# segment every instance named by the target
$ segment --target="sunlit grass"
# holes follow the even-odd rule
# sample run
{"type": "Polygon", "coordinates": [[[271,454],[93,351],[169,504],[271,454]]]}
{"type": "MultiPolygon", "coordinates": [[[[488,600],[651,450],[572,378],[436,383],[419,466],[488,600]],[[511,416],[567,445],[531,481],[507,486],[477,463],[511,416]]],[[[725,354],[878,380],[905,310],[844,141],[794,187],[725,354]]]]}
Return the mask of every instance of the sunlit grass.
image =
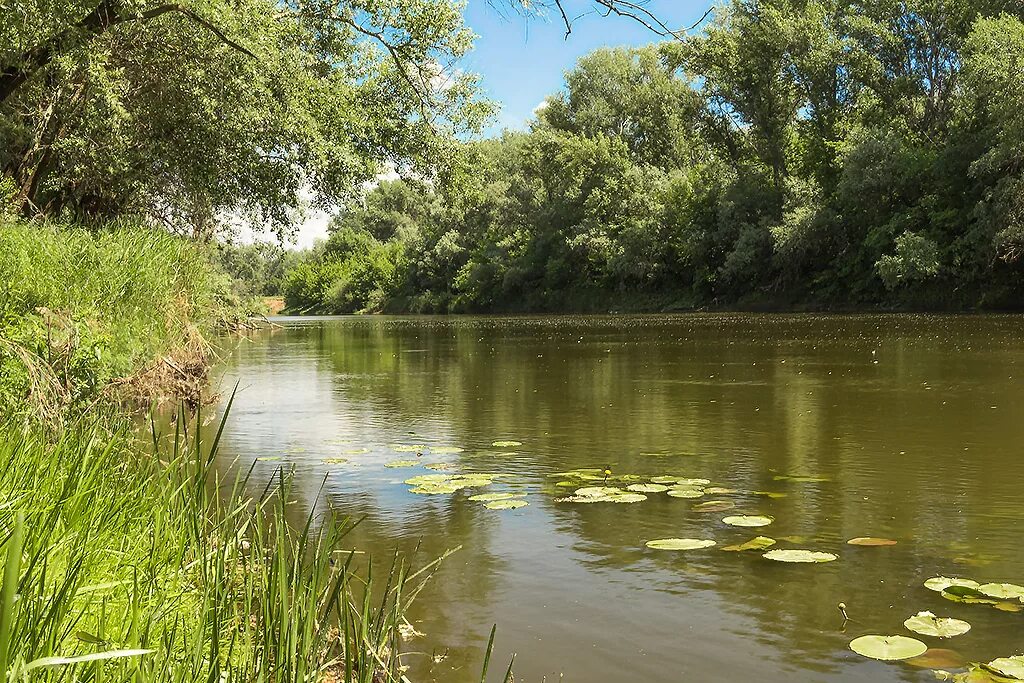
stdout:
{"type": "Polygon", "coordinates": [[[21,423],[0,424],[0,558],[6,558],[0,605],[0,671],[8,671],[8,680],[150,681],[335,681],[372,682],[400,680],[399,627],[406,603],[436,564],[411,574],[397,557],[382,571],[363,560],[359,570],[340,542],[353,524],[318,524],[311,514],[300,524],[288,525],[289,477],[281,473],[264,495],[248,496],[245,476],[232,475],[228,483],[213,465],[220,430],[207,441],[195,434],[155,435],[149,445],[140,443],[127,423],[117,417],[113,432],[103,419],[74,424],[54,438],[21,423]]]}

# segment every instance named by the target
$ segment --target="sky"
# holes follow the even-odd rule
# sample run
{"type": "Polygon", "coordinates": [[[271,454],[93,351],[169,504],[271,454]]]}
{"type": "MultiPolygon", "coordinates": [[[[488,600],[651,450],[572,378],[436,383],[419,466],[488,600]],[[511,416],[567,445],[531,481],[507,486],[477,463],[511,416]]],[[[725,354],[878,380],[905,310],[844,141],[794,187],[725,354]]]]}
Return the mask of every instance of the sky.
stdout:
{"type": "MultiPolygon", "coordinates": [[[[565,0],[563,4],[571,18],[576,17],[571,34],[567,38],[560,14],[526,19],[505,8],[503,0],[469,0],[464,19],[477,36],[473,51],[461,60],[457,68],[481,75],[483,94],[500,106],[496,119],[482,134],[486,136],[498,135],[505,128],[524,129],[545,97],[560,90],[564,83],[564,74],[583,55],[603,46],[643,45],[660,40],[658,36],[631,19],[613,16],[605,17],[592,12],[594,5],[588,0],[565,0]]],[[[645,6],[667,25],[674,28],[688,26],[699,20],[711,4],[711,0],[650,0],[645,6]]],[[[311,212],[300,226],[294,246],[305,249],[328,234],[326,228],[331,216],[322,212],[311,212]]]]}

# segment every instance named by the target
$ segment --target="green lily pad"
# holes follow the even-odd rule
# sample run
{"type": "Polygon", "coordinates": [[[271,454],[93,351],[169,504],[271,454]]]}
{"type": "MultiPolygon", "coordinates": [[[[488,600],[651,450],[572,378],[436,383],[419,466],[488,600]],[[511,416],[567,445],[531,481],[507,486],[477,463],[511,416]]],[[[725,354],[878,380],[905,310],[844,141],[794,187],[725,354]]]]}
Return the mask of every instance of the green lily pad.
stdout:
{"type": "Polygon", "coordinates": [[[669,476],[657,476],[650,479],[651,483],[674,485],[677,481],[677,477],[669,476]]]}
{"type": "Polygon", "coordinates": [[[494,500],[486,503],[483,507],[494,510],[502,510],[515,509],[527,506],[529,502],[519,499],[507,499],[503,500],[494,500]]]}
{"type": "Polygon", "coordinates": [[[987,583],[979,586],[977,590],[981,593],[989,597],[1001,599],[1019,599],[1024,597],[1024,587],[1015,584],[1003,583],[987,583]]]}
{"type": "Polygon", "coordinates": [[[422,452],[426,447],[422,445],[417,444],[409,445],[395,444],[390,447],[397,452],[422,452]]]}
{"type": "Polygon", "coordinates": [[[612,496],[609,498],[610,502],[619,503],[637,503],[647,500],[647,496],[640,493],[629,492],[612,496]]]}
{"type": "Polygon", "coordinates": [[[684,488],[698,488],[706,486],[711,483],[709,479],[695,478],[685,478],[681,479],[677,479],[676,482],[677,486],[684,488]]]}
{"type": "Polygon", "coordinates": [[[575,496],[586,497],[604,497],[616,495],[622,493],[622,489],[615,487],[588,487],[580,488],[575,491],[575,496]]]}
{"type": "Polygon", "coordinates": [[[703,497],[705,494],[704,490],[691,488],[673,488],[667,491],[668,496],[676,498],[680,498],[691,499],[703,497]]]}
{"type": "Polygon", "coordinates": [[[938,617],[929,611],[922,611],[915,616],[907,619],[903,624],[907,629],[922,635],[932,636],[942,638],[948,638],[964,634],[970,630],[971,626],[968,622],[952,618],[944,618],[938,617]]]}
{"type": "Polygon", "coordinates": [[[705,513],[709,513],[726,511],[736,507],[735,503],[730,501],[714,500],[694,505],[691,509],[696,512],[705,513]]]}
{"type": "Polygon", "coordinates": [[[1024,655],[1016,655],[1011,657],[999,658],[991,661],[985,665],[986,668],[999,674],[1016,680],[1024,680],[1024,655]]]}
{"type": "Polygon", "coordinates": [[[928,579],[924,582],[924,586],[929,589],[936,592],[941,592],[952,586],[961,586],[976,589],[981,585],[977,582],[969,579],[954,578],[939,576],[928,579]]]}
{"type": "Polygon", "coordinates": [[[764,558],[780,562],[795,563],[821,563],[830,562],[839,559],[837,555],[830,553],[798,549],[780,550],[767,551],[763,556],[764,558]]]}
{"type": "Polygon", "coordinates": [[[705,493],[713,495],[724,495],[738,493],[739,491],[735,489],[720,487],[710,487],[705,489],[705,493]]]}
{"type": "Polygon", "coordinates": [[[956,602],[967,604],[979,604],[996,605],[998,601],[985,595],[978,590],[969,586],[953,585],[940,592],[940,595],[944,598],[956,602]]]}
{"type": "Polygon", "coordinates": [[[422,485],[410,489],[411,493],[423,495],[431,495],[450,494],[458,491],[460,487],[447,484],[435,484],[431,485],[422,485]]]}
{"type": "Polygon", "coordinates": [[[742,544],[727,546],[722,548],[723,551],[738,552],[753,550],[764,550],[775,545],[776,541],[770,537],[758,536],[742,544]]]}
{"type": "Polygon", "coordinates": [[[428,474],[426,475],[421,475],[405,480],[404,483],[411,486],[416,486],[434,483],[445,482],[451,479],[451,475],[441,474],[428,474]]]}
{"type": "Polygon", "coordinates": [[[628,491],[640,493],[657,493],[667,491],[670,487],[660,484],[633,484],[626,487],[628,491]]]}
{"type": "Polygon", "coordinates": [[[516,499],[526,495],[524,494],[502,493],[486,493],[482,494],[477,494],[469,497],[469,501],[478,501],[487,502],[516,499]]]}
{"type": "Polygon", "coordinates": [[[774,518],[770,516],[756,515],[740,515],[738,516],[731,516],[723,518],[723,522],[731,526],[746,527],[760,527],[772,524],[774,518]]]}
{"type": "Polygon", "coordinates": [[[423,466],[427,469],[438,471],[445,471],[450,470],[457,469],[459,465],[455,463],[436,462],[434,463],[428,463],[423,466]]]}
{"type": "Polygon", "coordinates": [[[858,537],[847,540],[847,544],[858,546],[866,546],[870,547],[875,546],[889,546],[896,545],[897,541],[891,539],[871,537],[858,537]]]}
{"type": "Polygon", "coordinates": [[[419,461],[415,460],[398,460],[385,463],[384,467],[389,468],[400,468],[415,467],[419,465],[419,461]]]}
{"type": "Polygon", "coordinates": [[[645,545],[649,548],[660,550],[667,550],[680,551],[701,549],[711,547],[717,545],[714,540],[670,538],[668,539],[660,539],[648,541],[645,545]]]}
{"type": "Polygon", "coordinates": [[[520,441],[508,440],[502,441],[496,441],[492,442],[491,446],[498,448],[506,448],[522,446],[524,444],[520,441]]]}
{"type": "Polygon", "coordinates": [[[431,452],[437,454],[458,454],[464,452],[464,449],[459,447],[433,447],[429,447],[431,452]]]}
{"type": "Polygon", "coordinates": [[[355,455],[366,454],[370,452],[370,448],[355,448],[351,449],[347,449],[341,452],[347,455],[355,455]]]}
{"type": "Polygon", "coordinates": [[[856,653],[869,658],[885,661],[894,661],[907,659],[920,656],[926,652],[928,648],[924,643],[916,639],[897,635],[886,636],[874,635],[867,635],[854,639],[850,644],[850,648],[856,653]]]}
{"type": "MultiPolygon", "coordinates": [[[[284,458],[281,456],[261,456],[256,458],[257,461],[265,462],[269,462],[278,461],[282,460],[284,458]]],[[[298,452],[296,451],[288,451],[291,452],[298,452]]]]}
{"type": "Polygon", "coordinates": [[[829,481],[828,477],[810,476],[779,475],[772,478],[776,481],[789,481],[799,483],[820,483],[829,481]]]}

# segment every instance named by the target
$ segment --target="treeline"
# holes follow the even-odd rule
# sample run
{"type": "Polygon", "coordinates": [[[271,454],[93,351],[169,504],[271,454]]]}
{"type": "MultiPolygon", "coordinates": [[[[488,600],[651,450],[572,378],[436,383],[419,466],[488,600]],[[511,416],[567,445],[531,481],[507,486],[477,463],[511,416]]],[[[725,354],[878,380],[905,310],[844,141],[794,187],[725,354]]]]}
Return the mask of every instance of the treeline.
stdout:
{"type": "Polygon", "coordinates": [[[992,0],[846,2],[841,0],[730,0],[701,34],[639,49],[606,49],[584,57],[567,76],[564,90],[549,97],[528,131],[463,145],[447,183],[411,179],[383,182],[332,222],[330,238],[288,266],[282,289],[290,310],[310,312],[664,309],[705,305],[983,307],[1017,307],[1021,304],[1024,241],[1024,9],[1016,2],[992,0]]]}

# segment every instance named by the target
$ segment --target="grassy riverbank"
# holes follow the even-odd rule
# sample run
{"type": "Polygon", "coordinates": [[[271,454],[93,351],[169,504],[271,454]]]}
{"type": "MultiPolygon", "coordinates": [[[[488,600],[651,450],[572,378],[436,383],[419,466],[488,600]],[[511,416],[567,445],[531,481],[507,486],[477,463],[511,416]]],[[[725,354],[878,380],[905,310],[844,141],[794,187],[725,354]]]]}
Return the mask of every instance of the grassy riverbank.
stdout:
{"type": "Polygon", "coordinates": [[[0,666],[14,682],[31,672],[32,680],[238,681],[395,680],[397,676],[397,638],[405,578],[401,569],[393,569],[386,588],[368,591],[363,577],[352,570],[351,554],[342,549],[345,526],[327,525],[322,535],[289,527],[285,520],[285,489],[257,501],[245,496],[241,478],[223,482],[211,465],[217,437],[197,448],[195,435],[155,439],[151,450],[143,449],[123,417],[106,413],[70,426],[54,439],[22,424],[0,423],[0,556],[7,558],[0,610],[0,666]]]}
{"type": "Polygon", "coordinates": [[[250,497],[243,476],[212,467],[219,433],[197,434],[202,419],[179,414],[174,433],[141,438],[131,414],[139,399],[195,399],[211,359],[207,340],[213,330],[245,314],[226,276],[213,266],[202,248],[159,232],[128,226],[98,232],[0,220],[0,560],[4,567],[0,596],[0,680],[155,681],[389,681],[398,679],[398,635],[407,576],[399,563],[370,581],[365,559],[357,572],[343,543],[347,524],[316,525],[285,505],[289,478],[283,474],[261,498],[250,497]]]}

